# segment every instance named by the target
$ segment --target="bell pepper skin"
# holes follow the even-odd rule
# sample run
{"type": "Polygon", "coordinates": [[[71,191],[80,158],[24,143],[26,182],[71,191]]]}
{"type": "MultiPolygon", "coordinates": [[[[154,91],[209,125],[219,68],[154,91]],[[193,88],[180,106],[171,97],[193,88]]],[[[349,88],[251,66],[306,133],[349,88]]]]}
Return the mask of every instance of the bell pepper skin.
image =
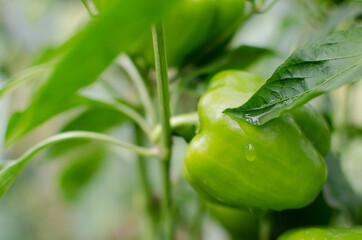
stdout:
{"type": "MultiPolygon", "coordinates": [[[[223,45],[229,41],[244,17],[243,15],[245,2],[244,0],[179,0],[166,16],[163,18],[165,37],[166,41],[168,65],[171,67],[178,67],[186,64],[192,62],[195,56],[203,57],[199,55],[206,54],[223,45]]],[[[147,65],[153,66],[154,62],[153,48],[152,43],[151,33],[147,33],[149,35],[144,37],[144,41],[137,46],[133,53],[135,56],[139,56],[145,61],[147,65]]]]}
{"type": "Polygon", "coordinates": [[[309,228],[293,230],[286,233],[277,239],[280,240],[362,240],[362,227],[354,227],[350,228],[309,228]]]}
{"type": "Polygon", "coordinates": [[[248,73],[239,71],[225,71],[216,75],[211,81],[209,90],[201,97],[198,107],[200,126],[197,134],[190,143],[185,154],[184,170],[186,178],[199,194],[206,200],[238,208],[246,207],[251,208],[280,210],[300,208],[307,205],[316,198],[326,179],[326,168],[322,156],[302,131],[290,112],[261,126],[255,126],[243,120],[222,113],[224,109],[238,106],[247,101],[258,88],[264,83],[263,79],[248,73]]]}
{"type": "Polygon", "coordinates": [[[258,240],[258,235],[259,225],[258,218],[248,210],[232,208],[216,204],[207,203],[207,208],[211,216],[221,224],[227,231],[233,239],[238,240],[258,240]]]}

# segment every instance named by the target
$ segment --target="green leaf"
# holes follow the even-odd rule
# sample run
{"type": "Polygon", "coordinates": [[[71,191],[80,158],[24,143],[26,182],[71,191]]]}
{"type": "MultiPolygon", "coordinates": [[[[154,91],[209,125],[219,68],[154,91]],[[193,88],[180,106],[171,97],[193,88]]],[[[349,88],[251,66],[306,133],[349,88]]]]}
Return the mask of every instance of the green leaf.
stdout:
{"type": "Polygon", "coordinates": [[[75,155],[71,156],[67,156],[67,160],[69,163],[62,169],[59,181],[61,191],[68,200],[73,201],[77,199],[83,190],[91,180],[95,177],[98,170],[100,169],[102,161],[105,157],[104,152],[104,148],[90,144],[87,149],[81,148],[81,151],[77,151],[75,155]]]}
{"type": "Polygon", "coordinates": [[[330,206],[343,212],[345,216],[352,220],[354,224],[362,224],[362,200],[353,190],[351,186],[345,177],[342,170],[340,162],[331,152],[325,158],[328,169],[328,177],[323,190],[324,195],[327,202],[330,206]]]}
{"type": "Polygon", "coordinates": [[[98,77],[112,62],[120,53],[126,51],[150,28],[152,23],[160,17],[166,11],[173,1],[163,0],[134,0],[130,1],[124,0],[109,0],[105,5],[103,11],[81,32],[75,37],[77,40],[68,52],[64,55],[56,66],[54,71],[47,81],[36,94],[28,107],[22,115],[7,137],[7,143],[12,144],[26,133],[50,118],[66,109],[63,105],[77,90],[94,82],[98,77]]]}
{"type": "MultiPolygon", "coordinates": [[[[89,131],[103,133],[107,130],[115,126],[119,125],[128,120],[126,116],[120,112],[113,109],[104,108],[98,107],[94,107],[96,108],[91,108],[82,113],[75,118],[62,128],[61,132],[76,131],[74,130],[83,131],[89,131]]],[[[56,144],[51,151],[53,156],[55,156],[65,152],[72,148],[76,148],[88,142],[87,140],[75,140],[56,144]]]]}
{"type": "Polygon", "coordinates": [[[304,46],[296,50],[274,73],[267,81],[246,103],[239,107],[226,109],[224,112],[232,116],[243,119],[256,125],[260,125],[279,116],[283,113],[291,109],[304,104],[315,97],[333,90],[345,84],[354,82],[362,78],[362,28],[356,28],[348,31],[344,31],[333,34],[326,38],[304,46]]]}

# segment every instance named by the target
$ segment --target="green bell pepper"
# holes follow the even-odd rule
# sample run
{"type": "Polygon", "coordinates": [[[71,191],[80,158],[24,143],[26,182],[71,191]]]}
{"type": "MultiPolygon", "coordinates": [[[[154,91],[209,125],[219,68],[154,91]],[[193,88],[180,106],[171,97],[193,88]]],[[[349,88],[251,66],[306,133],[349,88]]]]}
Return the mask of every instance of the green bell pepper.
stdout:
{"type": "Polygon", "coordinates": [[[309,204],[319,193],[326,179],[327,171],[321,153],[325,153],[329,148],[329,129],[325,123],[315,111],[309,111],[309,106],[298,112],[295,116],[290,112],[261,126],[255,126],[243,120],[222,113],[224,109],[238,106],[247,101],[252,95],[265,81],[258,77],[248,73],[239,71],[225,71],[215,75],[210,84],[210,88],[202,97],[199,102],[198,108],[200,123],[197,135],[191,141],[186,151],[184,169],[186,178],[199,194],[207,200],[213,202],[239,208],[245,207],[252,208],[282,210],[300,208],[309,204]],[[319,135],[327,137],[321,143],[317,143],[318,137],[313,135],[319,135]],[[313,126],[314,131],[311,136],[309,131],[303,132],[309,126],[313,126]],[[298,123],[306,123],[306,127],[301,127],[298,123]],[[302,112],[308,116],[305,117],[299,113],[302,112]]]}
{"type": "MultiPolygon", "coordinates": [[[[196,56],[199,59],[219,48],[222,48],[231,38],[244,18],[244,14],[243,16],[245,0],[179,0],[171,10],[164,18],[165,39],[166,39],[168,65],[171,67],[181,66],[194,60],[196,56]]],[[[135,46],[133,51],[133,55],[141,57],[148,65],[153,66],[154,62],[153,48],[150,31],[143,39],[143,41],[135,46]]]]}
{"type": "Polygon", "coordinates": [[[350,228],[309,228],[293,230],[286,233],[277,239],[280,240],[362,240],[362,227],[354,227],[350,228]]]}

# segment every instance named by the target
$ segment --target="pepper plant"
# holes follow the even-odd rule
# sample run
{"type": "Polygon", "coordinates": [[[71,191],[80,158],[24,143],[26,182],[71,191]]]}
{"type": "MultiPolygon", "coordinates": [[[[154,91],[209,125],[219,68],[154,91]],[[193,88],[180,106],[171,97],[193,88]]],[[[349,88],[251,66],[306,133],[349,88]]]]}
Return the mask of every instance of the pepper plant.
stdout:
{"type": "MultiPolygon", "coordinates": [[[[318,13],[316,19],[309,19],[316,27],[295,42],[290,51],[235,43],[239,36],[248,34],[248,25],[256,16],[267,14],[284,1],[230,0],[81,0],[90,17],[86,25],[60,46],[47,50],[26,70],[4,82],[0,89],[0,97],[4,97],[26,85],[31,85],[33,93],[25,107],[20,111],[11,112],[6,129],[4,149],[21,145],[23,139],[32,135],[35,129],[55,118],[63,117],[63,123],[53,136],[43,139],[12,160],[3,159],[0,163],[0,197],[7,198],[6,193],[17,178],[39,152],[47,149],[44,159],[56,159],[73,150],[78,150],[76,155],[67,156],[69,164],[63,169],[60,179],[61,190],[68,201],[75,200],[100,169],[107,152],[105,146],[110,145],[136,154],[137,170],[143,197],[142,232],[131,237],[115,237],[121,239],[206,239],[208,228],[203,229],[209,215],[233,239],[255,240],[362,239],[362,199],[355,186],[346,175],[341,161],[348,142],[362,134],[358,126],[351,126],[346,109],[344,121],[339,124],[333,115],[332,93],[345,84],[349,90],[344,108],[348,109],[350,90],[362,77],[362,30],[361,23],[362,5],[360,1],[301,1],[307,9],[318,13]],[[184,153],[183,170],[177,172],[183,178],[177,182],[172,175],[175,152],[180,137],[188,145],[184,153]],[[125,124],[132,137],[112,133],[112,129],[125,124]],[[128,80],[126,91],[122,91],[114,85],[128,80]],[[196,209],[187,216],[190,200],[196,209]],[[182,191],[192,194],[182,200],[182,191]],[[108,72],[117,79],[108,80],[108,72]]],[[[299,4],[290,8],[298,12],[299,4]]]]}

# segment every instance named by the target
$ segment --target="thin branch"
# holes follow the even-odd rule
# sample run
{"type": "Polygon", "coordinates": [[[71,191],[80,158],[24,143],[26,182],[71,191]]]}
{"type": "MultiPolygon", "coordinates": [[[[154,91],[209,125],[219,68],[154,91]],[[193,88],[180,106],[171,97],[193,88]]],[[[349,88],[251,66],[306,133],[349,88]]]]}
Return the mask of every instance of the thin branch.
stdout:
{"type": "Polygon", "coordinates": [[[158,152],[154,149],[149,149],[141,147],[121,141],[117,139],[104,134],[92,132],[84,131],[71,131],[56,135],[42,141],[31,148],[27,151],[20,157],[20,161],[27,161],[40,151],[45,148],[51,145],[69,140],[81,139],[92,140],[96,140],[101,142],[110,144],[115,145],[119,147],[124,148],[137,153],[141,155],[148,156],[155,156],[158,152]]]}
{"type": "Polygon", "coordinates": [[[152,148],[148,149],[121,141],[112,137],[102,134],[93,132],[79,131],[73,131],[56,135],[42,141],[34,146],[28,150],[21,156],[16,160],[4,162],[0,162],[0,198],[3,196],[9,187],[21,170],[29,161],[33,157],[40,151],[49,146],[54,144],[63,142],[69,140],[81,139],[92,140],[96,140],[101,142],[110,144],[115,145],[119,147],[124,148],[137,153],[141,155],[148,156],[158,156],[158,148],[152,148]]]}
{"type": "Polygon", "coordinates": [[[119,103],[120,102],[116,102],[111,105],[114,109],[124,113],[126,115],[131,118],[134,122],[138,124],[139,126],[150,139],[151,137],[151,131],[149,126],[143,117],[137,112],[132,108],[125,104],[119,103]]]}

